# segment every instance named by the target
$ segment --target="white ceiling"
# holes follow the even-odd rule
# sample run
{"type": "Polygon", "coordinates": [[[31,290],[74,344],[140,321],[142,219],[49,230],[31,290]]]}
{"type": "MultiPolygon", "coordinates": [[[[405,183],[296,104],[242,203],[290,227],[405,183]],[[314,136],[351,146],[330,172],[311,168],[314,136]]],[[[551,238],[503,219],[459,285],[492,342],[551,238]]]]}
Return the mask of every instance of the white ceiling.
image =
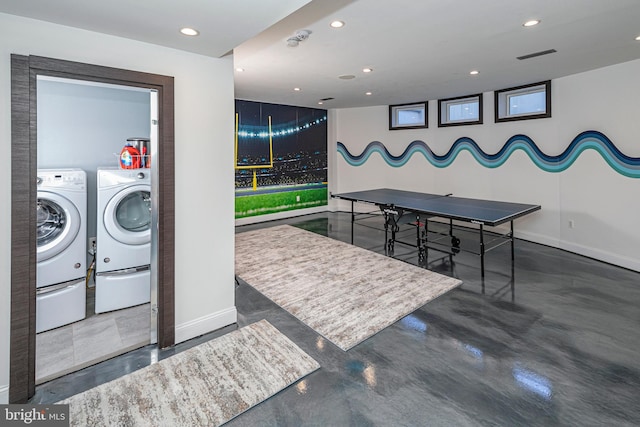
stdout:
{"type": "Polygon", "coordinates": [[[334,108],[396,104],[461,96],[546,80],[640,58],[640,42],[633,39],[640,34],[640,0],[366,0],[260,0],[113,0],[106,2],[83,0],[0,0],[0,11],[148,42],[216,57],[222,56],[234,48],[234,63],[246,71],[235,72],[236,98],[319,108],[334,108]],[[310,38],[291,49],[285,41],[299,29],[311,30],[310,38]],[[200,29],[201,35],[195,38],[182,37],[177,31],[182,25],[200,29]],[[515,57],[555,48],[557,53],[521,61],[515,57]],[[524,28],[521,23],[534,18],[542,20],[538,27],[524,28]],[[342,29],[331,29],[328,24],[336,18],[347,23],[342,29]],[[340,80],[338,75],[353,74],[353,80],[340,80]],[[319,106],[317,100],[328,97],[336,98],[319,106]],[[362,73],[364,67],[374,68],[372,73],[362,73]],[[475,76],[468,75],[473,68],[481,72],[475,76]]]}
{"type": "Polygon", "coordinates": [[[318,107],[317,100],[334,96],[334,101],[323,102],[323,108],[397,104],[467,95],[546,80],[640,58],[640,42],[633,39],[640,34],[640,0],[332,0],[315,0],[254,38],[237,47],[234,52],[236,65],[247,69],[242,73],[236,72],[236,97],[277,103],[318,107]],[[296,48],[287,47],[284,41],[298,29],[309,29],[313,34],[296,48]],[[515,57],[555,48],[557,53],[521,61],[515,57]],[[343,20],[347,25],[338,30],[328,27],[333,19],[343,20]],[[542,21],[538,26],[526,28],[521,25],[533,17],[542,21]],[[339,80],[338,75],[355,74],[354,80],[339,80]],[[364,66],[375,70],[367,75],[362,72],[364,66]],[[469,71],[479,70],[479,75],[470,76],[469,71]],[[301,87],[301,92],[294,92],[293,87],[301,87]]]}
{"type": "Polygon", "coordinates": [[[214,57],[220,57],[230,52],[239,44],[256,35],[271,25],[309,2],[311,0],[106,0],[0,0],[0,12],[37,19],[64,25],[151,43],[214,57]],[[197,37],[187,37],[180,34],[179,30],[184,27],[197,28],[201,34],[197,37]]]}

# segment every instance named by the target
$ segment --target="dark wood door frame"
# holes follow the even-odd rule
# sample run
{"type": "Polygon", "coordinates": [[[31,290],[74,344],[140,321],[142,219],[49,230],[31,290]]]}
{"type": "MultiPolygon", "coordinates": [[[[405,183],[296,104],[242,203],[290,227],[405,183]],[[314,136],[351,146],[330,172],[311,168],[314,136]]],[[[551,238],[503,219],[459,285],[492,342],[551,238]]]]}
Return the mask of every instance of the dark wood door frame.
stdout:
{"type": "Polygon", "coordinates": [[[174,81],[172,77],[48,58],[36,56],[11,55],[11,135],[12,143],[11,198],[11,295],[9,403],[25,403],[35,392],[35,368],[36,334],[35,330],[36,272],[36,217],[37,125],[36,104],[37,100],[36,79],[38,75],[44,75],[154,89],[158,91],[159,114],[158,175],[158,250],[157,263],[158,285],[158,344],[161,349],[175,344],[174,266],[175,231],[174,222],[174,81]]]}

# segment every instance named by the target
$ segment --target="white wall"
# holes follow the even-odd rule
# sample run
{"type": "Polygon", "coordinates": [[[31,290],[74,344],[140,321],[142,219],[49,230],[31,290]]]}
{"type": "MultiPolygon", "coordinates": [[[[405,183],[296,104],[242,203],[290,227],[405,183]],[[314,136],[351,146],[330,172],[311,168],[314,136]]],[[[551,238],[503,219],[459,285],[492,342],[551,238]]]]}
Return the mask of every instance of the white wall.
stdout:
{"type": "MultiPolygon", "coordinates": [[[[544,172],[535,165],[523,151],[517,151],[500,167],[492,169],[480,165],[467,151],[463,151],[449,167],[440,169],[433,166],[419,153],[402,167],[392,168],[375,152],[363,166],[351,167],[341,155],[337,155],[333,193],[385,187],[427,192],[452,193],[457,196],[540,204],[542,211],[517,220],[515,226],[517,236],[572,251],[635,270],[640,271],[640,229],[637,224],[640,207],[640,179],[626,177],[615,172],[595,150],[587,150],[564,172],[554,173],[544,172]],[[570,219],[575,228],[568,227],[570,219]]],[[[627,157],[640,157],[638,138],[640,134],[640,86],[637,79],[640,74],[640,59],[552,81],[552,118],[502,123],[493,123],[493,92],[484,93],[484,125],[437,128],[437,101],[429,101],[429,129],[388,131],[388,106],[336,110],[336,139],[330,141],[329,150],[336,150],[336,140],[344,143],[352,154],[360,154],[369,142],[377,140],[383,143],[392,154],[399,155],[413,140],[422,140],[437,154],[445,154],[456,139],[464,136],[474,139],[485,152],[495,154],[512,135],[524,134],[533,139],[544,153],[555,156],[563,152],[577,135],[584,131],[595,130],[604,133],[627,157]]],[[[332,209],[350,210],[350,205],[342,201],[333,200],[330,205],[332,209]]]]}
{"type": "Polygon", "coordinates": [[[0,200],[4,201],[0,206],[0,403],[6,403],[9,378],[10,273],[10,195],[11,159],[10,54],[36,55],[165,75],[175,76],[175,119],[176,269],[176,340],[182,341],[234,322],[236,318],[234,300],[234,204],[233,146],[234,100],[232,57],[217,59],[120,38],[0,13],[0,133],[0,200]]]}

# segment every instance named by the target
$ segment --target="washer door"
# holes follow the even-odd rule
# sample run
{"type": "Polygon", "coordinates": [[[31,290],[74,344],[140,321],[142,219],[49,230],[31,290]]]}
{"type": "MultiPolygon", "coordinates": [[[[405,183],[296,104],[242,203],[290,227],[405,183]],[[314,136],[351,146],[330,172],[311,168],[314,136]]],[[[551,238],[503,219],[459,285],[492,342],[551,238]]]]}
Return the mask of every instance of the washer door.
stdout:
{"type": "Polygon", "coordinates": [[[105,228],[111,237],[124,244],[135,245],[142,245],[150,242],[151,232],[151,210],[150,187],[147,185],[135,185],[126,188],[113,196],[106,206],[103,219],[105,228]]]}
{"type": "Polygon", "coordinates": [[[81,218],[78,210],[72,202],[63,196],[52,192],[39,191],[37,194],[36,233],[37,239],[37,261],[40,262],[46,260],[55,256],[67,249],[77,236],[80,229],[81,218]]]}

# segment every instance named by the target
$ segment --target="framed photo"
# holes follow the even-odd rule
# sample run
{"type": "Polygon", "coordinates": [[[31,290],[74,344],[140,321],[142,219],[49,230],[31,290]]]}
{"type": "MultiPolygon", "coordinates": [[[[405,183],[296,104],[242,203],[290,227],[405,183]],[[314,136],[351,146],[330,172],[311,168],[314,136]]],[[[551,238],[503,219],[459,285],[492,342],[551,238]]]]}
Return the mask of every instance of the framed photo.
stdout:
{"type": "Polygon", "coordinates": [[[389,130],[407,129],[428,128],[428,101],[409,104],[393,105],[389,105],[389,130]]]}

